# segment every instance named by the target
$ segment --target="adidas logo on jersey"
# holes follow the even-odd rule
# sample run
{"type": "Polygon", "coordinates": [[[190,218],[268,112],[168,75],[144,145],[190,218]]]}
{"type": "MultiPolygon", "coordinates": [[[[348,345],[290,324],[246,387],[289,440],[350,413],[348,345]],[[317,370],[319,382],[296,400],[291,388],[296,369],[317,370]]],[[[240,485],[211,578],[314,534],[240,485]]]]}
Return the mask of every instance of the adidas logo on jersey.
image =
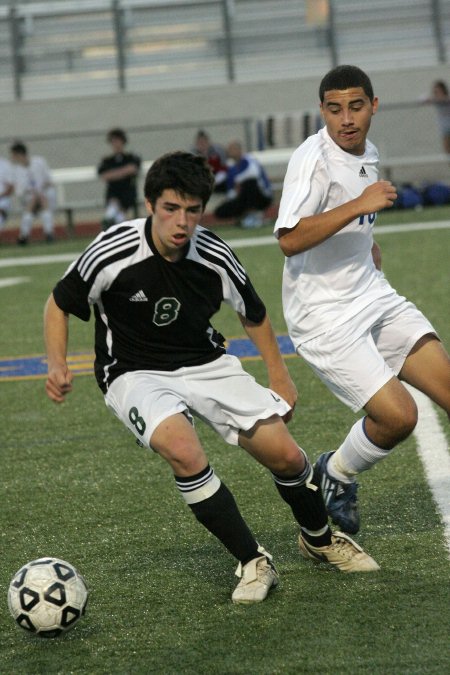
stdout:
{"type": "Polygon", "coordinates": [[[364,166],[362,166],[359,172],[359,177],[364,178],[368,178],[368,174],[367,174],[365,169],[364,166]]]}
{"type": "Polygon", "coordinates": [[[138,292],[133,295],[129,298],[130,302],[147,302],[148,300],[147,296],[145,294],[142,290],[139,290],[138,292]]]}

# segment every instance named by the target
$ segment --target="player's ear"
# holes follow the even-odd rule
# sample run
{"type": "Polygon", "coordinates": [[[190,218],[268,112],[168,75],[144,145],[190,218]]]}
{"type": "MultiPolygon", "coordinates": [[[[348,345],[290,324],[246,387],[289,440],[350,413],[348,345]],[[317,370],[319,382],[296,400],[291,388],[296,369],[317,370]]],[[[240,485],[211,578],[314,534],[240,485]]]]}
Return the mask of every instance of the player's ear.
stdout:
{"type": "Polygon", "coordinates": [[[372,113],[373,115],[377,112],[379,103],[379,101],[378,97],[374,97],[373,101],[372,102],[372,113]]]}
{"type": "Polygon", "coordinates": [[[148,215],[153,215],[153,210],[152,206],[150,202],[146,197],[145,199],[145,205],[148,215]]]}

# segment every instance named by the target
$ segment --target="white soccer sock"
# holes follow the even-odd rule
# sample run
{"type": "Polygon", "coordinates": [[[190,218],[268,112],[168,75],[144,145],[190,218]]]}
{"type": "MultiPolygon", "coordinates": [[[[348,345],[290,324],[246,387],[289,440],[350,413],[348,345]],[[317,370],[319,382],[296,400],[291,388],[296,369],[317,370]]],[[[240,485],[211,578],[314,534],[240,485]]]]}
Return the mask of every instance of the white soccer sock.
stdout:
{"type": "Polygon", "coordinates": [[[27,239],[30,234],[32,228],[33,220],[33,214],[27,211],[22,214],[20,229],[20,236],[27,239]]]}
{"type": "Polygon", "coordinates": [[[41,216],[44,234],[48,235],[52,235],[54,227],[53,226],[53,214],[51,210],[47,209],[41,212],[41,216]]]}
{"type": "Polygon", "coordinates": [[[390,450],[384,449],[377,446],[368,438],[364,430],[364,417],[355,423],[344,441],[335,453],[330,458],[327,465],[327,470],[332,477],[347,483],[352,482],[354,476],[370,468],[379,461],[384,458],[389,454],[390,450]]]}

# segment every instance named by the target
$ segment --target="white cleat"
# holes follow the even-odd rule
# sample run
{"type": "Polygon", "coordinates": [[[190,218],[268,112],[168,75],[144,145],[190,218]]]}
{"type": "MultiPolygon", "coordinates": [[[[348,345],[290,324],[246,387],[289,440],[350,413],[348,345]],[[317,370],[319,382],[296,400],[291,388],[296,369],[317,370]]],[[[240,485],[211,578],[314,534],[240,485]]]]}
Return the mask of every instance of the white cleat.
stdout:
{"type": "Polygon", "coordinates": [[[239,563],[236,573],[240,580],[232,595],[232,599],[233,603],[242,604],[251,604],[263,601],[267,596],[271,588],[277,586],[279,582],[278,574],[271,561],[272,557],[260,547],[259,552],[264,551],[264,555],[252,560],[244,566],[239,563]]]}
{"type": "Polygon", "coordinates": [[[370,556],[355,542],[347,535],[341,532],[334,532],[332,535],[332,541],[329,546],[315,547],[305,540],[300,533],[298,541],[301,555],[305,558],[317,562],[326,562],[336,567],[343,572],[349,573],[354,572],[371,572],[378,571],[380,568],[374,559],[370,556]]]}

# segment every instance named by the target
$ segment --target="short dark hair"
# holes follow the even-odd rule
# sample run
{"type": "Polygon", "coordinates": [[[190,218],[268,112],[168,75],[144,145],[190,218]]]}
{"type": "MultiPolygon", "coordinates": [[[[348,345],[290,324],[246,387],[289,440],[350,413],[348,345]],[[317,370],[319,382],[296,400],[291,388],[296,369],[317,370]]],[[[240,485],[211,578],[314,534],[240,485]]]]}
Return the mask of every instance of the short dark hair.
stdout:
{"type": "Polygon", "coordinates": [[[204,209],[214,189],[214,177],[205,159],[192,153],[181,151],[176,151],[163,155],[153,162],[146,175],[143,193],[153,207],[165,189],[171,189],[183,197],[200,197],[204,209]]]}
{"type": "Polygon", "coordinates": [[[319,94],[320,100],[323,104],[325,92],[332,90],[343,90],[356,87],[361,87],[370,100],[373,101],[374,95],[372,84],[366,73],[357,66],[349,65],[340,65],[328,72],[323,78],[319,87],[319,94]]]}
{"type": "Polygon", "coordinates": [[[17,154],[26,155],[28,154],[27,148],[23,142],[21,141],[15,141],[10,147],[10,152],[13,153],[17,154]]]}
{"type": "Polygon", "coordinates": [[[107,137],[108,142],[109,142],[113,139],[111,138],[116,138],[121,139],[124,144],[128,143],[128,139],[126,134],[124,130],[120,128],[113,128],[108,132],[107,137]]]}
{"type": "Polygon", "coordinates": [[[441,89],[442,93],[448,97],[449,91],[448,87],[445,81],[441,80],[438,80],[434,82],[434,87],[441,89]]]}

